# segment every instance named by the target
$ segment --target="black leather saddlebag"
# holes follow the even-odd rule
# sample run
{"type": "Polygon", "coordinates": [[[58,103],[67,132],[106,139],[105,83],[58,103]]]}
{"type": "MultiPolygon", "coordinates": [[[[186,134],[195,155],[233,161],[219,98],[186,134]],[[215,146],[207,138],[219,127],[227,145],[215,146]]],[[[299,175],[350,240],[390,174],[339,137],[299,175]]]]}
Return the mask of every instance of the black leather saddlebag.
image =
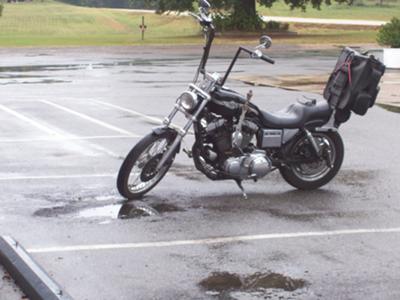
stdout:
{"type": "Polygon", "coordinates": [[[345,48],[342,52],[338,60],[334,70],[331,75],[324,91],[324,97],[329,103],[332,109],[336,109],[335,119],[337,124],[345,122],[350,118],[351,112],[361,115],[365,115],[369,108],[374,105],[379,91],[379,83],[385,71],[385,65],[372,56],[365,56],[350,48],[345,48]]]}

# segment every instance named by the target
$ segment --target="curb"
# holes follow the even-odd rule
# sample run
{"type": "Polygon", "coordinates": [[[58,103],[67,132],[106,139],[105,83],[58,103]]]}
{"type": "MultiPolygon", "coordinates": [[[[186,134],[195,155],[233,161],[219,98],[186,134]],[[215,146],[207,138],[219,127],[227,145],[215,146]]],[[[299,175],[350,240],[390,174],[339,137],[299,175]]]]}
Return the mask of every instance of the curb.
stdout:
{"type": "Polygon", "coordinates": [[[72,297],[70,296],[33,260],[22,246],[12,238],[7,236],[0,236],[0,264],[3,265],[6,270],[25,294],[30,300],[72,300],[72,297]]]}

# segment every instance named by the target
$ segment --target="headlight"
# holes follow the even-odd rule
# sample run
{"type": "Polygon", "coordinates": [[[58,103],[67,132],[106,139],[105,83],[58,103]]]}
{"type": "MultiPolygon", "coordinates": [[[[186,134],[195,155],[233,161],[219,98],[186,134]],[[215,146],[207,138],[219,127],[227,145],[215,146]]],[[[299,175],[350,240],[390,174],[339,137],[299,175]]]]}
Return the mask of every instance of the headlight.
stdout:
{"type": "Polygon", "coordinates": [[[190,111],[194,109],[197,105],[198,103],[198,99],[197,95],[193,92],[189,91],[185,91],[180,97],[180,104],[186,111],[190,111]]]}

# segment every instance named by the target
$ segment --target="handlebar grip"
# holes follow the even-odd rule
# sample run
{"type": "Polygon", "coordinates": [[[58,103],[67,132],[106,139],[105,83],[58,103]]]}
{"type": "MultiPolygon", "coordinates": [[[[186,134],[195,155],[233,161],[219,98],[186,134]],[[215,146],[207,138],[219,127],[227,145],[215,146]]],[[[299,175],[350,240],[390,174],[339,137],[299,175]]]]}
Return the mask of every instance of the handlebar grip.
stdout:
{"type": "Polygon", "coordinates": [[[262,55],[260,58],[265,61],[271,64],[275,64],[275,61],[269,57],[265,55],[262,55]]]}

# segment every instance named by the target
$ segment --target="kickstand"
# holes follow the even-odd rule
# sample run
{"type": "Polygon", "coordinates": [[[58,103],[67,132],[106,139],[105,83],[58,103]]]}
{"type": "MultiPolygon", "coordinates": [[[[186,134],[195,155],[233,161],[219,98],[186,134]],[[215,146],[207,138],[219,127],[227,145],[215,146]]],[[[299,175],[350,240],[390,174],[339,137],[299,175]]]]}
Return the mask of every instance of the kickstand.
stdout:
{"type": "Polygon", "coordinates": [[[248,198],[248,197],[242,184],[242,181],[240,180],[235,180],[235,181],[242,192],[243,197],[246,201],[248,198]]]}

